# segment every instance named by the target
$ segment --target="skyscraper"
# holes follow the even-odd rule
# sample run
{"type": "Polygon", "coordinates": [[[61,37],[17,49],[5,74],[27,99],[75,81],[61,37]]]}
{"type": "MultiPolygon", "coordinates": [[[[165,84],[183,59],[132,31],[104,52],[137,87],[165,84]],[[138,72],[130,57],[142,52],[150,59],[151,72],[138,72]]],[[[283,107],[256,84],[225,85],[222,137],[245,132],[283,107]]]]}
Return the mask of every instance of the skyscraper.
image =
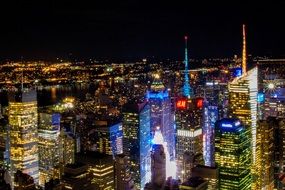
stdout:
{"type": "Polygon", "coordinates": [[[60,164],[62,153],[60,147],[60,140],[61,142],[60,135],[60,114],[56,113],[39,113],[39,128],[38,132],[39,138],[39,142],[38,146],[39,152],[39,184],[42,186],[52,178],[59,179],[61,174],[60,169],[60,164]]]}
{"type": "Polygon", "coordinates": [[[244,126],[249,127],[251,131],[252,144],[253,154],[253,161],[255,162],[256,133],[257,111],[257,66],[246,73],[240,78],[236,78],[231,82],[229,84],[229,116],[232,118],[237,118],[241,120],[244,126]]]}
{"type": "Polygon", "coordinates": [[[213,143],[214,145],[214,138],[215,124],[218,119],[218,107],[216,106],[209,106],[207,103],[206,106],[204,108],[204,114],[203,119],[204,117],[203,130],[203,154],[206,167],[207,166],[214,166],[214,148],[213,143]]]}
{"type": "Polygon", "coordinates": [[[9,130],[8,132],[10,141],[9,146],[10,144],[10,156],[12,183],[14,182],[14,175],[18,169],[19,170],[31,176],[34,180],[35,184],[38,184],[39,177],[38,148],[38,133],[37,129],[38,125],[37,99],[35,91],[21,91],[11,94],[9,98],[9,130]]]}
{"type": "Polygon", "coordinates": [[[256,184],[256,189],[260,189],[273,190],[274,188],[274,125],[270,125],[269,121],[264,120],[258,122],[257,133],[257,148],[256,152],[257,158],[256,163],[257,161],[257,166],[256,168],[257,172],[261,174],[259,179],[256,184]]]}
{"type": "Polygon", "coordinates": [[[123,111],[123,130],[124,154],[129,158],[130,162],[130,169],[135,185],[137,189],[143,189],[146,183],[150,182],[151,178],[151,139],[150,116],[150,107],[146,102],[136,104],[138,103],[130,103],[124,106],[123,111]]]}
{"type": "Polygon", "coordinates": [[[183,181],[190,177],[191,172],[190,165],[194,166],[196,164],[204,164],[203,157],[203,137],[202,132],[203,106],[203,98],[193,98],[189,99],[185,98],[179,98],[176,102],[175,120],[176,124],[177,135],[176,148],[177,170],[177,177],[183,181]],[[188,161],[192,160],[193,163],[190,163],[183,159],[187,159],[188,161]],[[193,155],[193,158],[191,160],[188,155],[193,155]]]}
{"type": "Polygon", "coordinates": [[[135,189],[130,170],[130,163],[128,157],[122,154],[121,155],[117,155],[115,158],[115,189],[118,190],[131,190],[135,189]]]}
{"type": "Polygon", "coordinates": [[[251,189],[252,178],[251,175],[251,152],[250,131],[246,127],[241,124],[240,120],[236,119],[222,119],[217,122],[215,128],[215,159],[216,165],[219,170],[219,189],[228,190],[247,190],[251,189]]]}
{"type": "Polygon", "coordinates": [[[150,106],[151,114],[151,130],[154,135],[155,130],[158,128],[160,129],[164,139],[167,144],[167,148],[170,155],[170,159],[174,161],[175,155],[175,137],[174,122],[174,118],[171,107],[171,101],[168,90],[165,87],[161,81],[159,76],[157,75],[156,75],[149,91],[147,91],[146,98],[148,101],[150,106]]]}

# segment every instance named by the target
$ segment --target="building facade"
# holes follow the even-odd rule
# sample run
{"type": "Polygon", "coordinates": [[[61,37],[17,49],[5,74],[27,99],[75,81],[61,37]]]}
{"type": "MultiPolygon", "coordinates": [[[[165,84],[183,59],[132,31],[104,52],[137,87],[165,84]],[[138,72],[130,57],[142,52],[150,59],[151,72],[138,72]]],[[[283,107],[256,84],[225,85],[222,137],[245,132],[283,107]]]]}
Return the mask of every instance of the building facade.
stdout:
{"type": "Polygon", "coordinates": [[[222,119],[217,122],[215,128],[215,161],[218,168],[219,174],[219,190],[247,190],[251,189],[252,180],[251,169],[251,158],[252,160],[251,152],[250,131],[247,127],[243,126],[240,120],[236,119],[222,119]]]}
{"type": "Polygon", "coordinates": [[[14,181],[14,174],[19,170],[22,172],[31,176],[36,184],[38,184],[39,176],[39,169],[38,146],[38,122],[37,99],[37,95],[35,91],[30,91],[26,92],[16,92],[15,94],[11,94],[9,98],[9,127],[8,131],[9,141],[9,146],[10,160],[11,168],[10,168],[12,179],[12,184],[14,181]]]}
{"type": "Polygon", "coordinates": [[[146,102],[139,104],[129,104],[124,106],[123,113],[123,130],[124,154],[129,158],[130,162],[130,169],[135,185],[137,189],[143,189],[146,183],[150,182],[151,178],[151,156],[150,158],[151,150],[151,139],[150,116],[150,106],[146,102]]]}

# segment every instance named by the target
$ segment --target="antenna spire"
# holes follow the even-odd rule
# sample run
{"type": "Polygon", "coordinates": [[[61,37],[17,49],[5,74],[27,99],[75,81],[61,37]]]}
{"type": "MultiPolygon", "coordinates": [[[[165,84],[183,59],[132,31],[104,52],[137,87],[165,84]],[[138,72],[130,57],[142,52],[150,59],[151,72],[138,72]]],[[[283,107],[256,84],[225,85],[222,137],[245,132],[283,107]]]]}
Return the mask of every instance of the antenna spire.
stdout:
{"type": "Polygon", "coordinates": [[[24,71],[23,64],[23,57],[21,57],[22,68],[21,79],[21,92],[23,92],[24,88],[23,82],[24,84],[23,79],[24,81],[24,75],[23,77],[24,74],[23,69],[24,71]]]}
{"type": "Polygon", "coordinates": [[[186,36],[184,37],[185,43],[185,57],[184,62],[185,66],[184,75],[184,79],[183,94],[184,96],[190,98],[191,96],[191,88],[189,82],[190,84],[189,79],[189,75],[188,60],[188,50],[187,46],[188,36],[186,36]]]}
{"type": "Polygon", "coordinates": [[[246,44],[246,35],[245,24],[243,24],[243,42],[242,57],[242,74],[245,74],[247,71],[247,59],[246,44]]]}

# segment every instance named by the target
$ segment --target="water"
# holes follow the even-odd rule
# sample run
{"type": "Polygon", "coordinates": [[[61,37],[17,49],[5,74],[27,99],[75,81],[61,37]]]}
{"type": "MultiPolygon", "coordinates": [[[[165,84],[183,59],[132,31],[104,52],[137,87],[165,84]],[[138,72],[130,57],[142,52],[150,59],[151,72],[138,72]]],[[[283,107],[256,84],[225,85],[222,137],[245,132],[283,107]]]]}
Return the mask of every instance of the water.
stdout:
{"type": "MultiPolygon", "coordinates": [[[[40,89],[37,90],[37,94],[38,106],[40,107],[47,106],[55,104],[59,102],[63,99],[68,96],[71,96],[76,98],[80,100],[84,100],[86,96],[87,93],[90,93],[92,95],[94,94],[96,89],[96,85],[92,83],[88,84],[83,84],[63,85],[59,85],[47,87],[40,89]]],[[[7,91],[4,91],[0,92],[0,102],[2,106],[7,106],[8,104],[8,93],[7,91]]]]}

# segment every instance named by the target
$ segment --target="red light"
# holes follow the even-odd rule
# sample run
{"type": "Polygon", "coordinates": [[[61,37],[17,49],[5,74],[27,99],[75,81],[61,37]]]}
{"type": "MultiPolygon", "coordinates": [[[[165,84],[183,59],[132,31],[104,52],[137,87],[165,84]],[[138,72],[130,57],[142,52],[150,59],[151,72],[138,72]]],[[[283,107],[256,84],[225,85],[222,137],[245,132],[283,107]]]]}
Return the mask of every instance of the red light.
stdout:
{"type": "Polygon", "coordinates": [[[203,106],[203,99],[197,99],[197,105],[196,103],[197,107],[198,108],[202,108],[203,106]]]}
{"type": "Polygon", "coordinates": [[[180,109],[185,109],[186,107],[186,100],[178,100],[176,104],[176,107],[180,109]]]}
{"type": "Polygon", "coordinates": [[[184,39],[187,40],[188,38],[188,36],[185,36],[184,39]]]}

